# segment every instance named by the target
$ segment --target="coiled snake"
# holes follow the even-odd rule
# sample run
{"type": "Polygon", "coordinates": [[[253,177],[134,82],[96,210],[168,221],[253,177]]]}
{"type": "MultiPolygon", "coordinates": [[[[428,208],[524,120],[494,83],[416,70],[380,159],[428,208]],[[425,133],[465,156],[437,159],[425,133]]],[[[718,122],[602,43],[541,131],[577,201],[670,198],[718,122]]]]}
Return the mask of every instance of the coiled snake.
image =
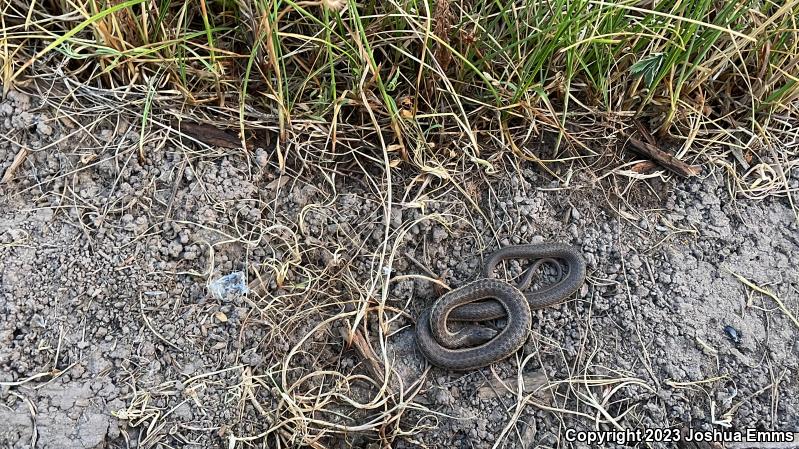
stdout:
{"type": "Polygon", "coordinates": [[[452,370],[468,370],[486,366],[503,359],[517,351],[524,343],[532,323],[531,311],[558,303],[573,295],[583,284],[586,274],[585,261],[577,250],[569,245],[553,243],[512,246],[500,249],[489,256],[482,272],[482,278],[451,291],[441,297],[418,317],[416,328],[417,345],[423,354],[433,365],[452,370]],[[495,267],[503,260],[521,258],[535,261],[525,272],[516,287],[504,280],[493,279],[495,267]],[[528,289],[536,270],[542,263],[551,263],[558,269],[561,279],[552,285],[532,292],[521,293],[528,289]],[[447,328],[447,321],[485,321],[504,317],[508,323],[499,331],[483,326],[469,325],[454,333],[447,328]],[[564,263],[569,270],[563,277],[560,262],[564,263]]]}

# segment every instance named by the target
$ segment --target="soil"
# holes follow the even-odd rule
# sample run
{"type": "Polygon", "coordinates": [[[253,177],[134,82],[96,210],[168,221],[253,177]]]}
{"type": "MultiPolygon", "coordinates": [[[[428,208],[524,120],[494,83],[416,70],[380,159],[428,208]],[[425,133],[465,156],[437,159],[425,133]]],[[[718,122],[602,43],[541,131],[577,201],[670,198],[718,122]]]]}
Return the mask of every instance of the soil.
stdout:
{"type": "MultiPolygon", "coordinates": [[[[34,97],[13,90],[0,104],[0,173],[5,173],[23,148],[28,154],[0,193],[0,447],[75,448],[226,447],[322,447],[589,448],[588,443],[566,441],[566,429],[745,429],[799,431],[799,282],[799,225],[789,198],[775,196],[756,201],[733,198],[725,177],[711,169],[699,178],[630,180],[625,188],[597,179],[587,168],[558,166],[568,184],[503,155],[493,159],[495,174],[475,170],[456,182],[392,168],[390,204],[381,164],[337,162],[323,170],[296,157],[282,168],[274,148],[257,148],[248,153],[185,142],[167,128],[139,129],[121,113],[98,120],[73,120],[34,97]],[[413,319],[443,291],[430,277],[454,288],[477,277],[484,255],[507,244],[563,241],[581,248],[588,262],[588,281],[576,297],[556,307],[536,311],[530,336],[522,352],[492,367],[459,374],[428,366],[415,347],[413,319]],[[249,288],[210,294],[212,282],[237,271],[245,274],[249,288]]],[[[794,193],[799,187],[799,168],[786,174],[794,193]]],[[[522,271],[518,261],[505,266],[509,278],[522,271]]],[[[675,447],[665,441],[640,447],[675,447]]],[[[636,447],[631,441],[603,447],[636,447]]]]}

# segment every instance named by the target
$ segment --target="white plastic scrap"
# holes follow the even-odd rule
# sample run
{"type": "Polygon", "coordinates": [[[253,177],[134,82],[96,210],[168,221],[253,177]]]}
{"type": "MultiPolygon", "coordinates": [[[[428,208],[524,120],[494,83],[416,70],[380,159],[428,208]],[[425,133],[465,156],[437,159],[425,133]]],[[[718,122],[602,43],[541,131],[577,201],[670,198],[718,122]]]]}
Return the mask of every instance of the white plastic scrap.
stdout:
{"type": "Polygon", "coordinates": [[[249,293],[244,272],[239,271],[237,272],[233,272],[208,283],[208,291],[217,299],[225,299],[230,296],[238,294],[245,294],[249,293]]]}

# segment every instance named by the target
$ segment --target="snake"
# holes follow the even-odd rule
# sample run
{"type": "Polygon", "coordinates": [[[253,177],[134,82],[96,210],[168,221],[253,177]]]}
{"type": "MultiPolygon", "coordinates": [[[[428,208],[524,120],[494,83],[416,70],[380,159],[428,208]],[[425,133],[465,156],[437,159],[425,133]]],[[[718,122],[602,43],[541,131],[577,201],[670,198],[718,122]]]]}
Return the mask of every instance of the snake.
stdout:
{"type": "Polygon", "coordinates": [[[417,346],[428,361],[437,366],[454,371],[462,371],[480,368],[501,360],[516,352],[525,343],[532,321],[531,311],[559,303],[576,293],[585,281],[586,267],[584,259],[576,248],[562,243],[542,243],[510,246],[497,250],[487,258],[479,279],[449,292],[442,296],[429,308],[423,311],[417,319],[416,332],[417,346]],[[498,264],[504,260],[521,258],[535,261],[523,274],[517,285],[495,278],[494,272],[498,264]],[[540,289],[524,293],[529,287],[536,270],[544,263],[554,264],[561,278],[558,282],[540,289]],[[499,331],[484,326],[468,325],[457,332],[449,332],[447,321],[484,321],[505,318],[508,323],[499,331]],[[564,277],[559,260],[569,269],[564,277]]]}
{"type": "Polygon", "coordinates": [[[432,307],[423,311],[417,321],[416,330],[417,345],[426,359],[436,366],[458,371],[474,369],[489,365],[506,357],[515,352],[523,345],[532,322],[531,310],[523,293],[513,285],[504,280],[483,278],[472,282],[449,292],[439,298],[432,307]],[[507,323],[498,333],[487,327],[468,327],[457,333],[450,332],[445,326],[452,309],[492,297],[507,314],[507,323]],[[462,344],[469,344],[487,339],[488,341],[473,347],[454,349],[447,347],[462,344]],[[447,345],[441,344],[442,339],[447,345]]]}

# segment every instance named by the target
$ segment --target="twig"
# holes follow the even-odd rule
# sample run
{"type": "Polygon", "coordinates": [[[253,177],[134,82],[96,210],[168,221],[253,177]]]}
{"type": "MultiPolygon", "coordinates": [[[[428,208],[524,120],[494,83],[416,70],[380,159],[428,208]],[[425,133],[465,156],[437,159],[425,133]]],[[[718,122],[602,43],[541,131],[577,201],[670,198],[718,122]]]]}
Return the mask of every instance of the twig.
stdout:
{"type": "MultiPolygon", "coordinates": [[[[385,376],[384,372],[380,365],[379,359],[372,348],[359,329],[357,329],[352,332],[351,338],[352,343],[362,359],[367,362],[367,367],[371,373],[376,383],[381,384],[384,382],[385,376]]],[[[343,326],[340,330],[340,334],[345,341],[349,341],[350,336],[347,330],[343,326]]]]}
{"type": "Polygon", "coordinates": [[[220,129],[210,124],[202,124],[186,121],[174,122],[171,125],[182,133],[192,138],[200,141],[210,146],[216,146],[226,148],[236,149],[241,148],[241,140],[231,133],[225,130],[220,129]]]}
{"type": "Polygon", "coordinates": [[[21,147],[10,166],[6,170],[3,176],[0,180],[0,183],[6,183],[10,181],[18,167],[22,165],[28,155],[28,151],[26,147],[21,147]]]}
{"type": "Polygon", "coordinates": [[[425,265],[412,256],[409,252],[405,252],[405,257],[409,259],[415,266],[426,273],[429,277],[436,279],[440,279],[440,277],[425,265]]]}
{"type": "Polygon", "coordinates": [[[652,159],[665,168],[683,177],[690,177],[698,175],[702,172],[702,167],[695,165],[690,165],[661,150],[653,145],[639,140],[633,137],[629,137],[627,142],[630,144],[630,149],[639,154],[652,159]]]}
{"type": "Polygon", "coordinates": [[[183,352],[181,348],[174,343],[168,340],[164,337],[158,332],[154,329],[145,313],[142,295],[140,293],[139,298],[139,302],[141,315],[146,325],[150,330],[157,338],[178,351],[183,352]]]}

